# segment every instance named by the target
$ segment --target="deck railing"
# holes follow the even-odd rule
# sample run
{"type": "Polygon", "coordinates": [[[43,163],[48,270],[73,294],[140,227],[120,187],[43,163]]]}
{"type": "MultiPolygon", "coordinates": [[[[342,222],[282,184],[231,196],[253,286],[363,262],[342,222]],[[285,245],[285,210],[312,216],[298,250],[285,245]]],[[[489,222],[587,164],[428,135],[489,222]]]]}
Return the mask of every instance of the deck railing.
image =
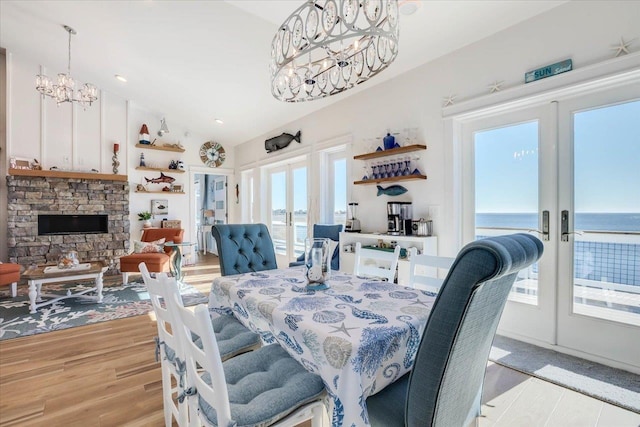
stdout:
{"type": "MultiPolygon", "coordinates": [[[[618,232],[582,231],[575,235],[574,256],[573,264],[574,268],[573,288],[574,302],[574,312],[639,325],[640,321],[640,232],[618,232]]],[[[522,271],[512,289],[512,300],[537,305],[538,285],[538,262],[522,271]]],[[[524,229],[484,227],[475,229],[478,238],[528,231],[524,229]]]]}

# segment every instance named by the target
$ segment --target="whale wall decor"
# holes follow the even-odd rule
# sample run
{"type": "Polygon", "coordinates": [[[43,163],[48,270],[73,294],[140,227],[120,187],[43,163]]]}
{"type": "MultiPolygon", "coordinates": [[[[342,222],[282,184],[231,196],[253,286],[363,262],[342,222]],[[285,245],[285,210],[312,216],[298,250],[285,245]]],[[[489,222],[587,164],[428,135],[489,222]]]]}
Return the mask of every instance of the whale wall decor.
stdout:
{"type": "Polygon", "coordinates": [[[282,133],[281,135],[265,140],[265,148],[268,154],[269,153],[282,149],[286,147],[294,140],[301,144],[301,131],[299,131],[294,135],[287,133],[282,133]]]}

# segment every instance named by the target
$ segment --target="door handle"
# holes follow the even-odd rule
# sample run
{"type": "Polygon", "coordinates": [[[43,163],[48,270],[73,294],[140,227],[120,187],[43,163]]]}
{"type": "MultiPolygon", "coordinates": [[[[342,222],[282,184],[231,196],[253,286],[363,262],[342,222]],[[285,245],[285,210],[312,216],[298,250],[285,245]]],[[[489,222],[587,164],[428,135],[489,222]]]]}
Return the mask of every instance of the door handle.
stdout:
{"type": "Polygon", "coordinates": [[[292,223],[292,212],[289,212],[289,226],[290,226],[294,225],[292,223]]]}
{"type": "Polygon", "coordinates": [[[569,241],[569,235],[572,234],[576,234],[581,235],[584,233],[580,231],[575,231],[569,232],[569,211],[564,209],[561,213],[561,240],[566,242],[569,241]]]}
{"type": "Polygon", "coordinates": [[[532,229],[527,230],[530,232],[536,232],[542,235],[542,240],[547,241],[549,240],[549,211],[545,209],[542,213],[542,230],[532,229]]]}

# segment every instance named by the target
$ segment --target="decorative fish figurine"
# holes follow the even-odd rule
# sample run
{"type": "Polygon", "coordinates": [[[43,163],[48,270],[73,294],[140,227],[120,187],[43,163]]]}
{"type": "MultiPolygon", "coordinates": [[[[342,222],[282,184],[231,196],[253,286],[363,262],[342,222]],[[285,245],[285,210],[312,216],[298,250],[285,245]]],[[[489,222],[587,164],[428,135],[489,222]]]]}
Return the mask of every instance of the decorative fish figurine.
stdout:
{"type": "Polygon", "coordinates": [[[175,178],[165,175],[161,172],[159,178],[157,178],[149,179],[145,177],[145,179],[147,183],[171,183],[175,181],[175,178]]]}
{"type": "Polygon", "coordinates": [[[383,186],[378,185],[377,188],[377,196],[383,195],[393,196],[397,196],[405,193],[408,191],[405,187],[398,185],[392,185],[386,188],[381,187],[383,186]]]}
{"type": "Polygon", "coordinates": [[[282,149],[286,147],[294,140],[301,144],[301,131],[298,131],[295,136],[287,133],[282,133],[281,135],[265,140],[265,148],[268,153],[282,149]]]}

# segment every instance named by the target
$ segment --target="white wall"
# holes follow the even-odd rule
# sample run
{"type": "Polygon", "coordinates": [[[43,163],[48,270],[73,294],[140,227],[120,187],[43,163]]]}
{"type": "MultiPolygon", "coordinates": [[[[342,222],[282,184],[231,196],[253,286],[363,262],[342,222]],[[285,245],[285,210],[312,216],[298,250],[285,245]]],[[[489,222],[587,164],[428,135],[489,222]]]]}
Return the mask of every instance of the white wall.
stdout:
{"type": "MultiPolygon", "coordinates": [[[[66,103],[58,107],[52,98],[43,99],[35,89],[35,76],[41,72],[51,75],[56,70],[49,70],[26,58],[7,52],[7,93],[8,101],[6,158],[13,157],[39,160],[44,170],[54,166],[68,170],[87,170],[96,169],[101,173],[112,174],[113,143],[120,143],[119,159],[120,163],[118,174],[127,174],[131,189],[130,202],[131,238],[139,239],[142,227],[136,213],[151,209],[151,199],[167,199],[169,203],[169,214],[155,220],[154,225],[160,226],[160,219],[180,219],[185,229],[185,241],[196,234],[191,229],[189,168],[203,166],[198,153],[200,145],[212,139],[202,135],[194,135],[167,116],[170,133],[158,139],[157,144],[179,142],[187,149],[184,153],[144,150],[134,147],[138,143],[140,127],[145,122],[148,126],[152,139],[156,137],[162,117],[152,114],[150,109],[105,91],[100,91],[98,101],[86,109],[66,103]],[[168,167],[170,160],[182,159],[188,172],[182,174],[173,174],[175,182],[184,184],[185,195],[135,193],[136,185],[144,182],[144,177],[153,178],[160,176],[158,171],[137,171],[140,152],[144,152],[147,164],[154,163],[159,167],[168,167]]],[[[234,163],[233,147],[225,147],[227,155],[226,166],[234,163]]],[[[2,204],[2,210],[6,213],[6,197],[2,204]]],[[[1,228],[6,231],[6,220],[1,228]]],[[[3,164],[3,174],[7,164],[3,164]]]]}
{"type": "MultiPolygon", "coordinates": [[[[386,196],[376,197],[375,185],[352,186],[350,200],[359,202],[359,214],[364,231],[382,231],[386,229],[386,202],[390,200],[409,200],[413,202],[414,217],[433,216],[435,234],[439,236],[439,252],[450,256],[457,252],[454,230],[456,226],[452,204],[453,157],[451,145],[445,138],[442,119],[444,98],[454,93],[456,105],[462,101],[489,95],[489,85],[495,81],[503,81],[503,90],[524,85],[524,72],[571,57],[575,69],[612,58],[611,46],[619,43],[621,36],[628,40],[636,38],[631,50],[637,50],[640,43],[640,2],[592,1],[568,3],[376,86],[308,116],[279,128],[237,147],[237,169],[268,161],[269,157],[264,150],[264,140],[284,132],[302,131],[303,145],[293,144],[278,153],[294,156],[308,145],[340,135],[351,134],[353,141],[353,155],[367,152],[364,140],[373,136],[383,136],[386,129],[420,128],[421,138],[429,148],[421,156],[422,170],[428,177],[427,181],[407,181],[400,183],[409,190],[403,197],[390,198],[386,196]]],[[[362,161],[352,161],[350,181],[359,180],[362,174],[362,161]]]]}

